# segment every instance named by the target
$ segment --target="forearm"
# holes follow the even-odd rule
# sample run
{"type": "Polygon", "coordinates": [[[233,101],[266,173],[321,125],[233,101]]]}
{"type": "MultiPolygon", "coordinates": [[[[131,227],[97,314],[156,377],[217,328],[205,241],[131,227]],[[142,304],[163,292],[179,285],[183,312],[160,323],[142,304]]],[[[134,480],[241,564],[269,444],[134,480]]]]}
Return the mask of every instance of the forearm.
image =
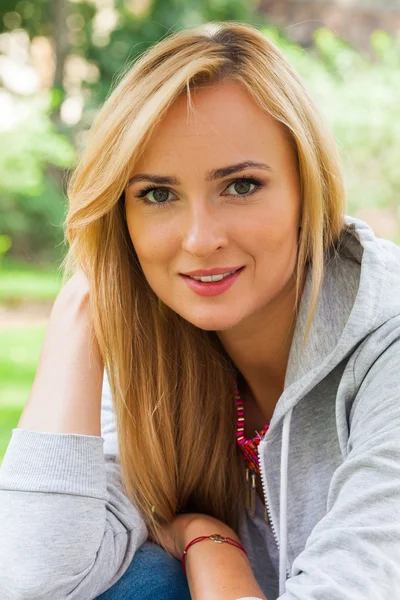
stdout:
{"type": "MultiPolygon", "coordinates": [[[[191,596],[193,600],[235,600],[242,597],[251,596],[267,600],[256,581],[246,554],[241,550],[226,543],[216,543],[210,540],[205,540],[192,545],[187,553],[185,563],[191,596]]],[[[195,520],[185,530],[184,546],[198,536],[219,533],[239,541],[235,533],[228,527],[221,524],[217,529],[210,524],[195,520]]]]}
{"type": "Polygon", "coordinates": [[[53,306],[34,381],[29,398],[19,422],[18,428],[57,433],[74,433],[101,436],[100,418],[103,366],[97,343],[94,338],[89,315],[88,299],[82,296],[71,286],[62,296],[57,298],[53,306]]]}

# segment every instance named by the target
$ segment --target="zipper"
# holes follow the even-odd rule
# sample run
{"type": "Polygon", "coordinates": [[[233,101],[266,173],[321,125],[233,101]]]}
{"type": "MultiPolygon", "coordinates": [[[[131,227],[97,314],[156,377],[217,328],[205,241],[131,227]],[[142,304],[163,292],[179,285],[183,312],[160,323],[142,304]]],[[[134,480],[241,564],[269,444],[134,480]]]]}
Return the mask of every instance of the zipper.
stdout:
{"type": "MultiPolygon", "coordinates": [[[[260,453],[261,444],[263,447],[265,443],[264,439],[265,435],[260,442],[258,455],[260,467],[260,472],[264,496],[265,505],[267,512],[272,531],[279,551],[280,547],[278,538],[269,505],[268,492],[268,488],[266,478],[264,474],[265,472],[264,457],[264,453],[263,449],[260,453]]],[[[290,577],[290,573],[287,566],[285,564],[287,577],[290,577]]]]}

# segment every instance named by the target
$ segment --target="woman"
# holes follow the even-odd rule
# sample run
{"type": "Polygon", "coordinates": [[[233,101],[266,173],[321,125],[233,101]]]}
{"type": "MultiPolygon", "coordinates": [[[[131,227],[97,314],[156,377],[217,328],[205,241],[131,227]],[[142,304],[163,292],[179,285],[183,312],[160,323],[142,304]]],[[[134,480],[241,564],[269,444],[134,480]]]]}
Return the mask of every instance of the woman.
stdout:
{"type": "Polygon", "coordinates": [[[65,272],[75,272],[55,301],[31,395],[8,447],[0,473],[1,562],[0,597],[15,598],[116,600],[154,598],[321,600],[400,599],[400,406],[398,400],[400,345],[400,249],[391,243],[377,238],[364,222],[344,216],[344,191],[337,149],[297,74],[275,46],[253,27],[225,22],[176,33],[148,50],[127,74],[102,108],[71,184],[66,230],[70,246],[65,272]]]}

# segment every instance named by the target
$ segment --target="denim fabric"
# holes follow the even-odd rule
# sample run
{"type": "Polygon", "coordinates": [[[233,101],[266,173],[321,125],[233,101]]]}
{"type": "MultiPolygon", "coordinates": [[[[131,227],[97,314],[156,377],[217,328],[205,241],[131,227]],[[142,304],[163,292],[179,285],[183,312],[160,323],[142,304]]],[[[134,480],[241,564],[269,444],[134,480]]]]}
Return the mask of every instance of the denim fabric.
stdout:
{"type": "Polygon", "coordinates": [[[164,600],[191,600],[187,579],[181,567],[180,561],[169,555],[159,546],[152,542],[146,541],[136,552],[132,561],[124,575],[108,590],[96,598],[96,600],[153,600],[157,598],[164,600]]]}

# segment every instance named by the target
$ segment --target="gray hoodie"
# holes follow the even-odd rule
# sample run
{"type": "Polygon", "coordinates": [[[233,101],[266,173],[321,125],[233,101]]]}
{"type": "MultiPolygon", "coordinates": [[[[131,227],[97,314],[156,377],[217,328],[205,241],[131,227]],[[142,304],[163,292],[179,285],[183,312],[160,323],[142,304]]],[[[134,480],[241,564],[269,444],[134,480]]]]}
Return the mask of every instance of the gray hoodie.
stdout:
{"type": "MultiPolygon", "coordinates": [[[[309,270],[290,352],[284,391],[276,406],[268,431],[259,447],[264,493],[272,524],[265,524],[261,500],[257,498],[256,516],[243,515],[239,535],[249,555],[253,573],[269,600],[400,600],[400,247],[376,237],[364,222],[346,216],[346,232],[338,253],[332,252],[326,261],[324,283],[306,346],[301,348],[310,291],[309,270]]],[[[118,447],[110,389],[105,376],[102,400],[102,437],[73,434],[60,434],[14,429],[0,472],[0,599],[5,600],[91,600],[109,588],[124,574],[134,555],[147,536],[146,525],[124,493],[118,461],[118,447]]]]}

